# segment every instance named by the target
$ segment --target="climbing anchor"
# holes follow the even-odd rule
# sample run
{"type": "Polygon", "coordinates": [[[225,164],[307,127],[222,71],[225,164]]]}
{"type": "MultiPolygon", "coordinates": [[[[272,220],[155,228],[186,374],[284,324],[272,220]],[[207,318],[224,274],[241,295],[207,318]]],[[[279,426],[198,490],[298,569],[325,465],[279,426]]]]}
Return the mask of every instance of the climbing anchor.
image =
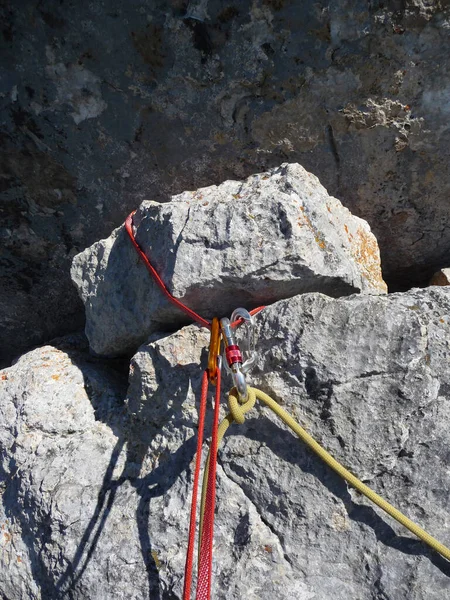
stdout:
{"type": "Polygon", "coordinates": [[[211,591],[213,534],[214,530],[215,490],[217,450],[228,428],[232,423],[241,424],[245,422],[245,414],[250,411],[258,400],[267,406],[319,457],[348,483],[450,562],[450,549],[430,535],[362,482],[335,459],[317,442],[274,400],[262,391],[247,385],[245,376],[256,363],[254,314],[258,313],[265,307],[259,307],[249,312],[240,307],[232,313],[231,318],[214,319],[210,322],[196,313],[172,295],[135,239],[133,228],[132,214],[126,220],[125,227],[133,245],[145,264],[154,280],[168,300],[202,326],[211,330],[211,338],[208,365],[202,379],[196,459],[191,511],[188,548],[186,562],[183,600],[190,600],[195,536],[197,493],[200,471],[208,387],[208,382],[216,386],[211,444],[204,472],[199,528],[200,549],[196,599],[209,600],[211,591]],[[228,394],[229,413],[218,425],[222,361],[227,371],[231,373],[235,387],[228,394]],[[233,329],[243,324],[248,332],[241,351],[233,329]],[[220,354],[221,336],[224,341],[224,361],[220,354]]]}

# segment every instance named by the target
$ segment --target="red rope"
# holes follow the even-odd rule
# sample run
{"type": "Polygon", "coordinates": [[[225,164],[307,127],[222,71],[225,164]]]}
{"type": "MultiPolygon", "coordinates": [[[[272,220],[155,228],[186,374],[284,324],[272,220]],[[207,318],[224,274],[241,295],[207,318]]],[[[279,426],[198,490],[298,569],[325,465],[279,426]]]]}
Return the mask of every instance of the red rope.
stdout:
{"type": "Polygon", "coordinates": [[[197,443],[196,460],[190,518],[189,537],[185,568],[185,575],[183,596],[183,600],[190,600],[191,592],[192,572],[193,558],[195,543],[196,515],[198,488],[200,472],[202,451],[203,437],[206,408],[206,404],[208,385],[208,373],[205,369],[203,376],[201,390],[201,394],[197,443]]]}
{"type": "MultiPolygon", "coordinates": [[[[136,211],[133,211],[127,218],[125,222],[125,228],[135,249],[145,264],[155,282],[161,290],[172,303],[191,317],[195,321],[201,325],[209,329],[211,328],[211,323],[207,320],[203,318],[194,311],[188,307],[181,301],[172,295],[144,252],[136,240],[133,231],[133,216],[136,211]]],[[[252,316],[266,307],[262,306],[249,311],[252,316]]],[[[241,323],[243,319],[240,319],[231,324],[233,328],[241,323]]]]}
{"type": "MultiPolygon", "coordinates": [[[[216,482],[217,456],[217,436],[220,401],[220,392],[221,372],[218,368],[217,378],[213,424],[210,459],[208,475],[208,481],[202,531],[202,537],[200,541],[200,553],[197,585],[196,600],[210,600],[212,573],[212,559],[216,482]]],[[[195,544],[196,516],[198,489],[201,461],[208,383],[208,374],[206,370],[203,375],[201,392],[197,446],[197,450],[190,518],[189,537],[185,568],[185,575],[183,595],[183,600],[190,600],[192,580],[193,555],[195,544]]],[[[136,251],[143,261],[155,282],[170,302],[183,311],[195,321],[206,328],[211,329],[211,323],[198,314],[172,295],[144,252],[136,240],[133,231],[133,219],[134,211],[127,218],[125,222],[125,228],[136,251]]],[[[249,311],[252,316],[266,307],[262,306],[249,311]]],[[[243,319],[239,319],[230,325],[235,327],[242,323],[243,319]]]]}
{"type": "Polygon", "coordinates": [[[137,242],[134,235],[132,218],[136,211],[133,211],[127,218],[125,222],[125,228],[136,250],[148,269],[154,280],[161,290],[172,303],[191,317],[195,321],[196,321],[201,325],[210,329],[211,323],[192,310],[179,300],[172,295],[159,275],[150,262],[146,255],[137,242]]]}
{"type": "MultiPolygon", "coordinates": [[[[261,306],[249,311],[249,313],[252,316],[258,313],[264,309],[266,307],[265,306],[261,306]]],[[[243,323],[244,319],[240,318],[232,323],[231,322],[231,327],[234,328],[243,323]]]]}
{"type": "Polygon", "coordinates": [[[196,600],[210,600],[212,573],[212,560],[214,525],[214,519],[216,488],[217,451],[220,396],[221,370],[218,368],[217,378],[213,424],[208,477],[208,481],[206,493],[205,507],[202,528],[202,538],[200,544],[200,550],[196,600]]]}
{"type": "MultiPolygon", "coordinates": [[[[212,559],[216,480],[219,412],[220,408],[221,378],[221,370],[218,368],[214,412],[207,487],[200,545],[196,600],[209,600],[210,596],[212,576],[212,559]]],[[[204,371],[202,380],[196,460],[190,517],[189,537],[185,568],[185,574],[183,596],[183,600],[190,600],[191,596],[193,557],[195,544],[196,516],[197,502],[202,450],[208,383],[207,371],[204,371]]]]}

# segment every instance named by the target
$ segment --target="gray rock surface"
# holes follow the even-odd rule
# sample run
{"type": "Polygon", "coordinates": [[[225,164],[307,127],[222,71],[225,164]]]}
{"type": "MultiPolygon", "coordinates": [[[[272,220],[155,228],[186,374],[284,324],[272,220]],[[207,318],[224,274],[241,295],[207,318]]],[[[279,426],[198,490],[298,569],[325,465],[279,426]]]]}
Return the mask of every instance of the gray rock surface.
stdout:
{"type": "MultiPolygon", "coordinates": [[[[170,203],[144,202],[134,216],[136,239],[173,295],[204,318],[229,315],[235,306],[244,305],[249,309],[303,292],[318,291],[334,296],[348,295],[356,291],[379,294],[388,291],[381,274],[378,244],[366,222],[354,216],[336,199],[329,196],[316,177],[297,164],[285,164],[280,167],[251,177],[244,182],[232,181],[175,196],[170,203]]],[[[99,241],[74,258],[71,274],[86,308],[86,333],[93,351],[103,355],[115,355],[135,350],[152,332],[191,321],[183,312],[168,301],[154,282],[132,245],[126,231],[121,227],[105,240],[99,241]]]]}
{"type": "Polygon", "coordinates": [[[133,498],[126,484],[115,490],[114,479],[122,474],[125,457],[119,435],[123,414],[123,401],[126,390],[126,377],[88,356],[85,344],[65,340],[61,347],[45,346],[26,354],[12,367],[1,372],[0,433],[2,497],[1,528],[4,540],[0,572],[0,591],[6,599],[45,599],[67,597],[68,581],[80,598],[144,597],[133,586],[145,583],[145,575],[131,565],[124,576],[123,567],[136,549],[139,553],[139,535],[133,513],[133,498]],[[72,569],[83,575],[81,583],[75,577],[71,579],[72,569]],[[103,532],[101,539],[96,539],[98,524],[103,532]],[[103,570],[101,579],[97,558],[103,570]]]}
{"type": "Polygon", "coordinates": [[[395,287],[427,282],[436,269],[449,264],[450,233],[448,204],[450,177],[448,165],[449,9],[447,0],[415,0],[376,2],[334,2],[271,0],[229,2],[172,0],[168,2],[81,2],[65,3],[5,0],[0,7],[2,45],[0,99],[3,133],[0,160],[2,179],[1,234],[0,361],[4,362],[34,344],[82,326],[83,308],[70,282],[69,267],[73,255],[108,234],[146,197],[163,202],[176,193],[232,179],[240,179],[286,161],[299,163],[319,177],[331,194],[341,199],[352,212],[368,220],[380,244],[386,281],[395,287]]]}
{"type": "MultiPolygon", "coordinates": [[[[58,598],[56,590],[67,590],[73,600],[111,598],[181,598],[182,576],[192,478],[201,361],[205,365],[208,333],[192,325],[142,346],[132,361],[125,413],[116,375],[77,350],[46,347],[27,354],[14,366],[1,372],[0,439],[5,484],[2,498],[8,531],[14,533],[7,553],[1,553],[0,588],[9,600],[58,598]]],[[[251,383],[273,395],[333,454],[372,487],[444,543],[450,545],[449,508],[449,464],[450,372],[448,368],[450,293],[446,287],[437,287],[386,296],[355,295],[337,300],[320,294],[308,294],[281,301],[257,315],[259,361],[250,377],[251,383]]],[[[352,490],[313,455],[265,409],[257,407],[248,416],[244,425],[232,427],[220,451],[213,598],[233,599],[368,600],[440,600],[449,594],[450,572],[449,564],[352,490]]]]}

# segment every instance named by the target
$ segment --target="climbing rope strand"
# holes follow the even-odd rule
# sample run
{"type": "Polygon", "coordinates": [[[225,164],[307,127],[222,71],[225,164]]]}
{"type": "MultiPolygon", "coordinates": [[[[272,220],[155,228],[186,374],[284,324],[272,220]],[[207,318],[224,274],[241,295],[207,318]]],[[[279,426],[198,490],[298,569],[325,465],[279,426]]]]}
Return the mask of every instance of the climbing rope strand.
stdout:
{"type": "Polygon", "coordinates": [[[159,275],[136,240],[133,231],[133,216],[136,211],[133,211],[127,218],[125,222],[125,228],[136,251],[143,261],[157,285],[168,299],[172,303],[191,317],[195,321],[201,325],[209,329],[211,326],[210,322],[203,318],[172,295],[159,275]]]}
{"type": "Polygon", "coordinates": [[[207,467],[208,475],[208,482],[205,494],[205,503],[201,518],[203,525],[199,534],[199,538],[200,552],[198,564],[198,575],[196,596],[196,600],[209,600],[210,596],[212,576],[212,560],[214,525],[215,502],[216,490],[216,473],[218,441],[218,429],[220,405],[221,379],[221,369],[219,365],[217,372],[217,377],[214,412],[211,445],[209,454],[207,467]]]}
{"type": "MultiPolygon", "coordinates": [[[[423,541],[445,558],[450,561],[450,549],[445,546],[412,521],[362,482],[336,460],[310,435],[276,402],[269,396],[260,390],[248,387],[250,400],[254,395],[276,414],[291,430],[295,432],[304,443],[331,468],[352,486],[423,541]]],[[[234,389],[230,393],[229,401],[230,407],[230,412],[219,426],[218,443],[222,438],[232,421],[242,422],[243,410],[247,403],[240,406],[237,412],[235,406],[237,399],[237,394],[234,389]]],[[[203,490],[208,482],[203,481],[203,490]]]]}
{"type": "MultiPolygon", "coordinates": [[[[230,413],[223,419],[218,428],[217,435],[217,448],[219,447],[228,428],[234,421],[239,424],[243,424],[245,419],[245,414],[253,408],[256,402],[256,398],[255,389],[248,387],[248,400],[241,405],[236,388],[234,388],[229,392],[228,401],[230,409],[230,413]]],[[[202,487],[200,515],[200,537],[202,532],[203,522],[203,515],[205,511],[206,496],[208,484],[208,473],[210,457],[209,451],[205,466],[202,487]]]]}
{"type": "Polygon", "coordinates": [[[351,485],[405,527],[448,560],[450,560],[450,549],[445,546],[412,521],[371,489],[345,468],[336,460],[317,442],[281,407],[271,398],[266,394],[259,390],[255,390],[256,397],[263,402],[273,411],[279,416],[282,421],[296,433],[305,444],[329,466],[351,485]]]}
{"type": "MultiPolygon", "coordinates": [[[[171,303],[184,312],[191,318],[199,324],[209,329],[211,328],[211,323],[199,315],[174,296],[172,294],[140,246],[135,238],[133,227],[133,217],[136,211],[133,211],[126,219],[125,224],[125,228],[136,251],[146,266],[155,282],[171,303]]],[[[261,306],[249,311],[252,316],[256,314],[266,307],[261,306]]],[[[242,323],[243,319],[239,319],[230,324],[233,328],[242,323]]]]}
{"type": "Polygon", "coordinates": [[[200,473],[202,452],[203,438],[206,409],[206,405],[208,385],[208,373],[205,369],[202,380],[197,441],[196,462],[195,467],[191,509],[188,545],[185,567],[185,572],[183,596],[183,600],[190,600],[191,594],[192,570],[195,541],[196,516],[198,488],[200,473]]]}
{"type": "MultiPolygon", "coordinates": [[[[199,531],[199,540],[202,536],[203,526],[203,518],[205,510],[207,488],[208,486],[208,475],[210,459],[210,453],[209,451],[205,465],[202,486],[200,510],[199,531]]],[[[222,421],[218,427],[217,440],[217,447],[218,449],[228,428],[232,424],[234,420],[229,413],[222,421]]],[[[200,543],[198,549],[198,560],[200,557],[200,543]]]]}

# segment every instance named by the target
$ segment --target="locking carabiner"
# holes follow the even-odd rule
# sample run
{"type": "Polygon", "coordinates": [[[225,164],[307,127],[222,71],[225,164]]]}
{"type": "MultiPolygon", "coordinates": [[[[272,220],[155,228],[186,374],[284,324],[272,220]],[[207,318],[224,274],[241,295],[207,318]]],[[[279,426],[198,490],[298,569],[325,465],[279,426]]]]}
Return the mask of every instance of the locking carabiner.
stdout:
{"type": "Polygon", "coordinates": [[[221,335],[219,319],[215,316],[212,321],[211,328],[210,344],[209,349],[208,361],[208,365],[207,369],[209,382],[213,385],[217,385],[217,379],[218,359],[220,356],[220,349],[221,335]]]}
{"type": "Polygon", "coordinates": [[[248,395],[245,377],[241,369],[243,360],[241,352],[238,345],[235,342],[234,334],[232,329],[230,320],[227,318],[222,318],[220,321],[225,347],[225,364],[228,371],[231,372],[233,382],[238,392],[239,398],[242,403],[246,400],[248,395]]]}
{"type": "Polygon", "coordinates": [[[245,375],[256,362],[257,355],[255,351],[254,324],[253,318],[246,309],[238,308],[233,311],[231,316],[231,320],[223,317],[220,321],[225,347],[225,359],[224,363],[227,371],[230,372],[241,402],[245,402],[248,396],[246,379],[245,375]],[[244,356],[236,342],[233,326],[236,326],[242,323],[236,325],[236,321],[242,320],[245,324],[247,329],[247,338],[243,346],[244,356]]]}
{"type": "Polygon", "coordinates": [[[247,374],[257,361],[257,353],[255,349],[255,324],[253,316],[244,308],[236,308],[231,315],[231,323],[234,323],[241,318],[242,322],[237,325],[245,324],[246,330],[246,338],[244,338],[243,347],[243,356],[245,360],[242,364],[241,371],[247,374]]]}

